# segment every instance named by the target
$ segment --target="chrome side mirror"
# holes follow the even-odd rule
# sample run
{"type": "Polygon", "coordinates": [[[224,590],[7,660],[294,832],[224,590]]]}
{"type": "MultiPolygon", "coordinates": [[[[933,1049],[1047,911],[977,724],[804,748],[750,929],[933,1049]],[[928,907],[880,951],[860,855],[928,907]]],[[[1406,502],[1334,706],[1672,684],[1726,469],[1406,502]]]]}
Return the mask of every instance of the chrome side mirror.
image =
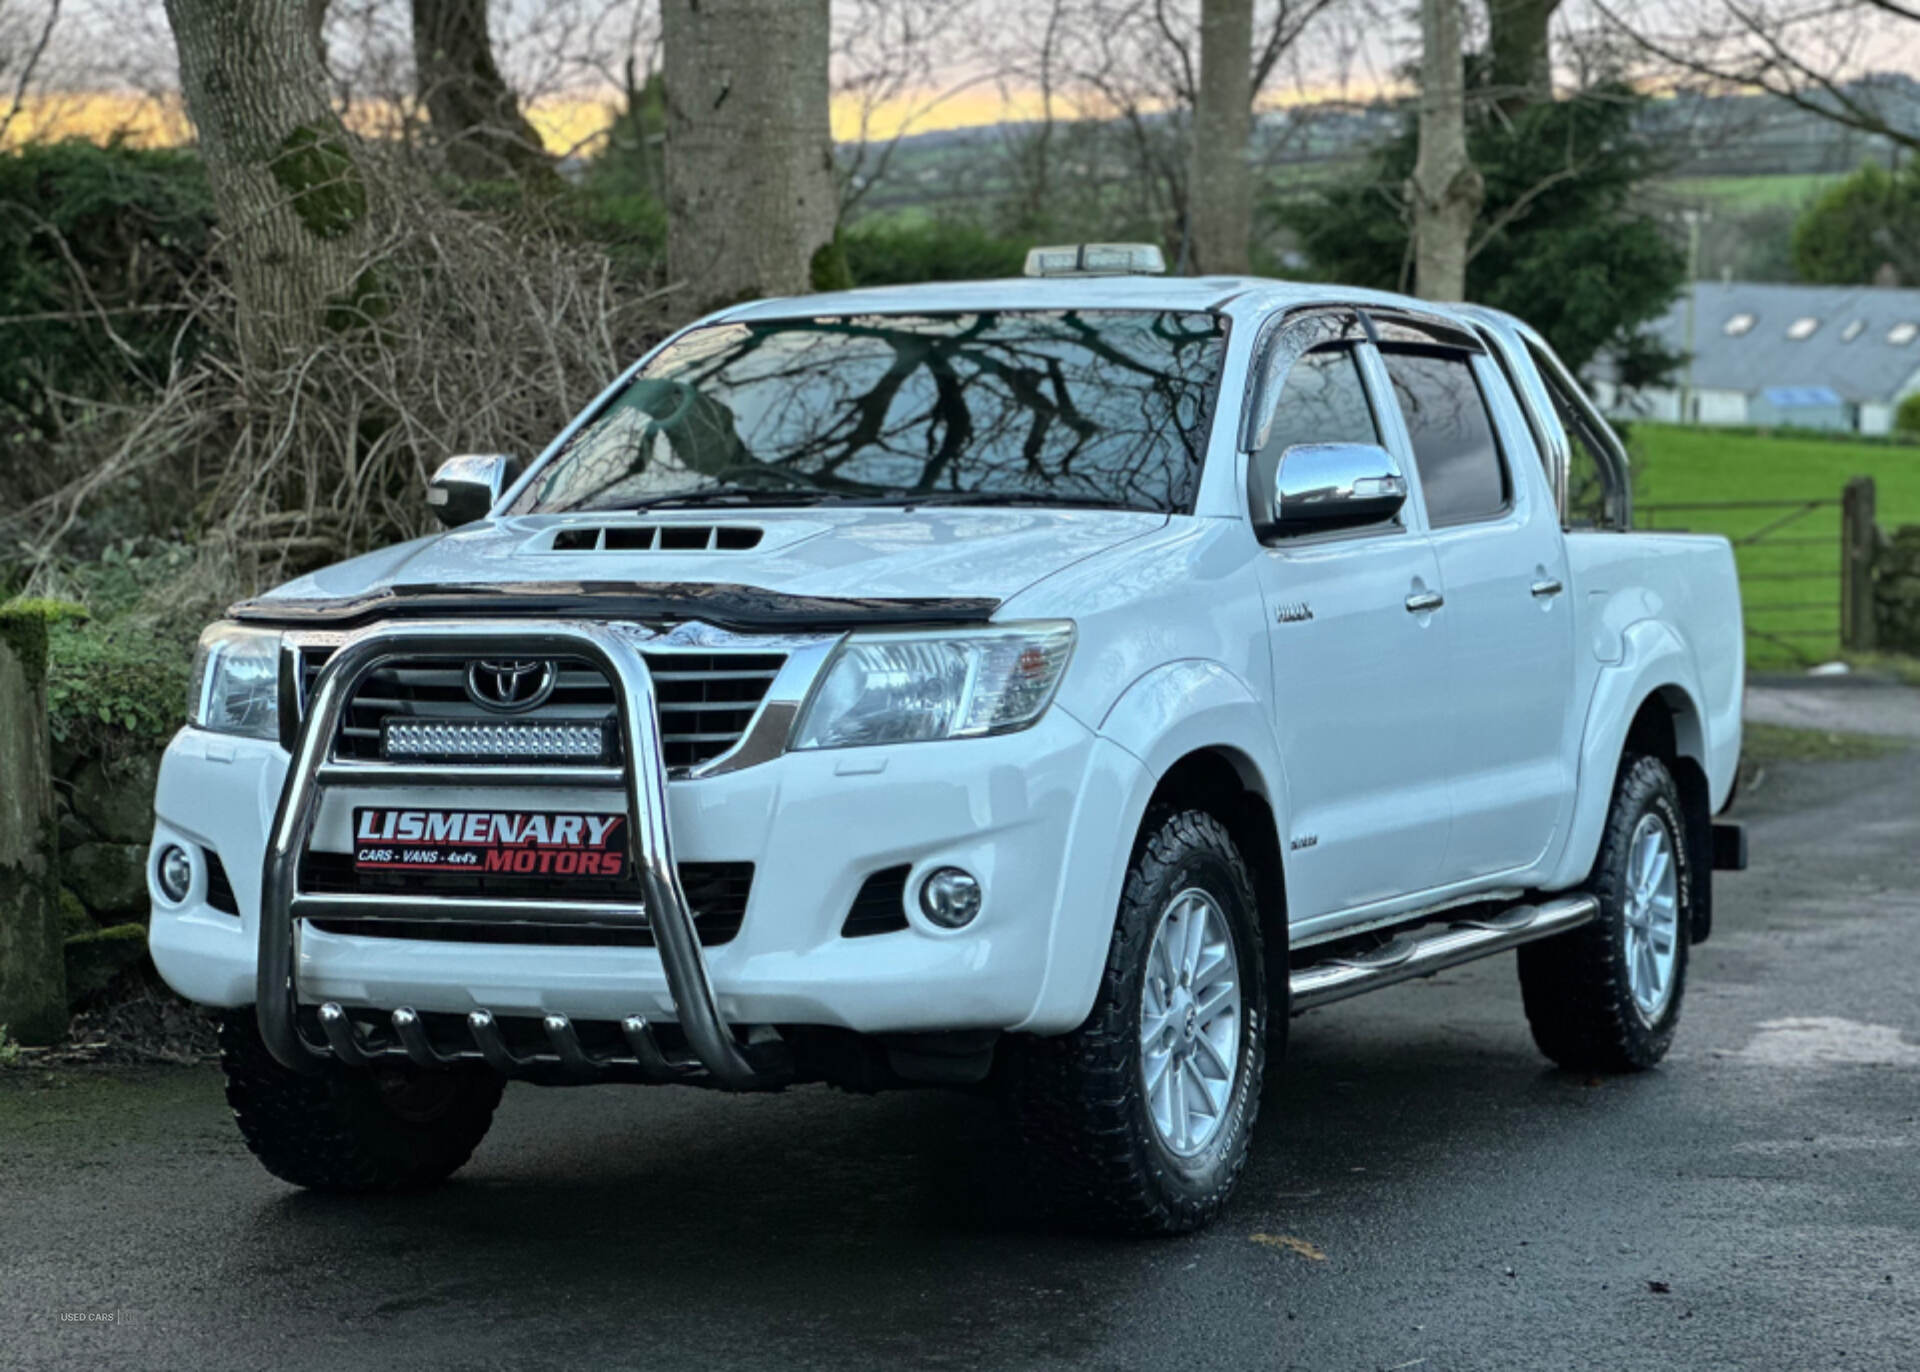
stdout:
{"type": "Polygon", "coordinates": [[[456,455],[445,460],[429,482],[427,503],[443,526],[456,527],[486,517],[521,473],[521,463],[511,455],[456,455]]]}
{"type": "Polygon", "coordinates": [[[1352,528],[1387,520],[1400,512],[1409,490],[1391,455],[1378,445],[1358,443],[1297,444],[1286,449],[1276,472],[1271,522],[1264,532],[1284,536],[1352,528]]]}

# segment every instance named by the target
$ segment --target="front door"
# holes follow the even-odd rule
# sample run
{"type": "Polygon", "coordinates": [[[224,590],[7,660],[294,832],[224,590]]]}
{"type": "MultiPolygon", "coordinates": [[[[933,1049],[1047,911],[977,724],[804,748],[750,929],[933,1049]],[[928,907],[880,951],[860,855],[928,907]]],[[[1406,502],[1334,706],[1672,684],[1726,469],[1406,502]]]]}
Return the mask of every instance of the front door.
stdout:
{"type": "MultiPolygon", "coordinates": [[[[1274,722],[1287,772],[1288,806],[1283,840],[1290,921],[1299,922],[1422,891],[1437,881],[1449,835],[1444,619],[1426,606],[1440,587],[1438,561],[1411,502],[1396,519],[1368,528],[1300,538],[1270,537],[1259,561],[1272,661],[1274,722]]],[[[1250,462],[1251,498],[1261,500],[1287,447],[1310,442],[1382,442],[1354,345],[1342,342],[1306,353],[1293,364],[1282,386],[1269,437],[1250,462]]]]}

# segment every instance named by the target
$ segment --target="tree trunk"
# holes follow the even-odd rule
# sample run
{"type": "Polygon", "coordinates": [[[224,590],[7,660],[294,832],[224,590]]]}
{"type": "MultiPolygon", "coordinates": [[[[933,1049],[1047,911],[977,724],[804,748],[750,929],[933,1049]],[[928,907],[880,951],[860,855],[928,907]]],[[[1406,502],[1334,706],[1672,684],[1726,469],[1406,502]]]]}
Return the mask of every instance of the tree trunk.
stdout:
{"type": "Polygon", "coordinates": [[[1561,0],[1489,0],[1488,83],[1496,106],[1507,115],[1553,98],[1549,24],[1561,0]]]}
{"type": "Polygon", "coordinates": [[[324,31],[330,0],[305,0],[306,17],[310,37],[323,69],[328,65],[328,56],[324,31]]]}
{"type": "Polygon", "coordinates": [[[1464,300],[1467,250],[1484,191],[1483,181],[1468,157],[1465,135],[1464,84],[1460,0],[1421,0],[1423,46],[1417,161],[1408,191],[1414,214],[1415,288],[1420,295],[1433,301],[1464,300]]]}
{"type": "Polygon", "coordinates": [[[417,92],[429,115],[434,136],[444,151],[450,171],[469,180],[485,180],[530,175],[544,177],[554,174],[540,137],[524,117],[495,60],[488,31],[488,0],[411,0],[417,92]]]}
{"type": "Polygon", "coordinates": [[[832,244],[837,212],[828,111],[829,0],[661,0],[666,104],[670,276],[681,285],[685,305],[698,311],[756,296],[802,293],[809,289],[815,255],[832,244]]]}
{"type": "Polygon", "coordinates": [[[1189,239],[1193,270],[1202,273],[1244,273],[1250,270],[1251,190],[1247,155],[1251,129],[1253,0],[1202,0],[1200,23],[1200,71],[1195,106],[1189,204],[1189,239]]]}
{"type": "Polygon", "coordinates": [[[165,0],[176,44],[187,106],[206,162],[238,304],[241,348],[252,358],[264,361],[279,349],[299,346],[318,331],[328,305],[350,291],[360,271],[367,238],[367,191],[356,161],[356,150],[327,99],[325,78],[312,37],[305,0],[165,0]]]}

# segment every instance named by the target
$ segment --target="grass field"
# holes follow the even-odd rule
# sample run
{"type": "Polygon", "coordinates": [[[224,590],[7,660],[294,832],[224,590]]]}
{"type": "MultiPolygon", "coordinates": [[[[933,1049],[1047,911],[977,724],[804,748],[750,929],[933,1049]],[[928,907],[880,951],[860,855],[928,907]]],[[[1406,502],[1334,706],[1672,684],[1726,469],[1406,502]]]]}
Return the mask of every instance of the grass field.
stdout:
{"type": "Polygon", "coordinates": [[[1823,190],[1845,177],[1841,174],[1813,173],[1772,175],[1672,178],[1659,183],[1662,188],[1680,197],[1737,212],[1742,212],[1782,205],[1799,209],[1823,190]]]}
{"type": "Polygon", "coordinates": [[[1920,449],[1808,438],[1721,433],[1712,429],[1644,424],[1632,425],[1630,445],[1634,451],[1637,522],[1645,526],[1719,532],[1734,540],[1749,631],[1749,663],[1758,669],[1781,669],[1838,656],[1838,628],[1839,513],[1837,507],[1818,509],[1750,545],[1740,542],[1792,512],[1780,509],[1661,511],[1656,507],[1667,502],[1837,500],[1847,480],[1859,474],[1875,479],[1878,521],[1884,528],[1920,522],[1920,449]]]}

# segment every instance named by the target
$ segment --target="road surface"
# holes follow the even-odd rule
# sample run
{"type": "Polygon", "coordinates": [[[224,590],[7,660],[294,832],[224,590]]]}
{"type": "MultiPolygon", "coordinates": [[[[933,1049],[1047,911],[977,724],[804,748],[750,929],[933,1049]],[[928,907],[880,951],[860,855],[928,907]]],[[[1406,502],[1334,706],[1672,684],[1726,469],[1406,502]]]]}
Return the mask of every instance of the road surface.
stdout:
{"type": "Polygon", "coordinates": [[[682,1090],[509,1091],[496,1129],[455,1184],[425,1197],[357,1201],[294,1193],[260,1172],[239,1144],[212,1069],[0,1075],[0,1366],[152,1368],[817,1368],[1808,1369],[1913,1367],[1920,1349],[1920,750],[1865,762],[1779,766],[1743,805],[1755,870],[1721,880],[1718,931],[1697,950],[1678,1046],[1664,1069],[1632,1079],[1586,1079],[1549,1069],[1529,1043],[1509,955],[1302,1017],[1263,1102],[1256,1158],[1229,1213],[1210,1232],[1177,1241],[1115,1243],[1051,1232],[1011,1179],[1018,1161],[987,1102],[929,1093],[858,1098],[814,1088],[744,1100],[682,1090]]]}

